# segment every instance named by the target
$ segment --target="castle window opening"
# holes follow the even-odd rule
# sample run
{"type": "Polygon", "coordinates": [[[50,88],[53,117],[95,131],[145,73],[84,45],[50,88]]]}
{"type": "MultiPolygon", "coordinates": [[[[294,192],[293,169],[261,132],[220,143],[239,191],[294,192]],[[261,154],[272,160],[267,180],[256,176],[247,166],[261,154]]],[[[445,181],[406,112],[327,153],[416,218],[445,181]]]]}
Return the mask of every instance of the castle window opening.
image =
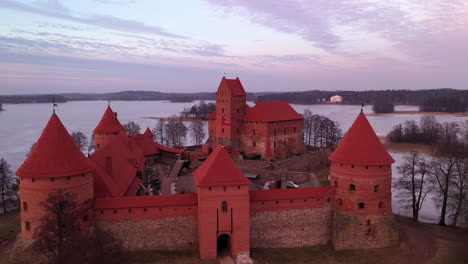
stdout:
{"type": "Polygon", "coordinates": [[[142,210],[145,212],[148,210],[145,208],[142,210]]]}
{"type": "Polygon", "coordinates": [[[355,191],[356,190],[356,186],[354,184],[350,184],[349,186],[349,190],[351,191],[355,191]]]}
{"type": "Polygon", "coordinates": [[[329,196],[327,199],[327,202],[330,202],[331,200],[329,196]]]}
{"type": "Polygon", "coordinates": [[[276,201],[276,204],[279,204],[279,201],[276,201]]]}
{"type": "Polygon", "coordinates": [[[212,187],[207,188],[209,189],[210,192],[212,189],[212,187]]]}
{"type": "Polygon", "coordinates": [[[88,215],[84,215],[83,218],[83,222],[88,222],[89,218],[89,216],[88,215]]]}
{"type": "Polygon", "coordinates": [[[53,182],[54,180],[54,178],[50,178],[50,181],[53,182]]]}
{"type": "Polygon", "coordinates": [[[296,127],[294,127],[294,132],[296,132],[296,127]]]}
{"type": "Polygon", "coordinates": [[[228,206],[226,201],[223,201],[222,204],[222,210],[223,212],[227,212],[228,206]]]}
{"type": "Polygon", "coordinates": [[[28,232],[29,230],[30,232],[31,226],[30,222],[25,222],[25,228],[28,232]]]}
{"type": "Polygon", "coordinates": [[[256,135],[256,132],[254,128],[253,131],[253,135],[256,135]]]}
{"type": "Polygon", "coordinates": [[[366,166],[366,169],[369,169],[369,166],[366,166]]]}
{"type": "Polygon", "coordinates": [[[379,185],[375,185],[374,188],[374,192],[379,192],[380,186],[379,185]]]}
{"type": "Polygon", "coordinates": [[[99,212],[102,214],[104,214],[104,211],[102,210],[99,212]]]}
{"type": "Polygon", "coordinates": [[[336,179],[334,182],[334,187],[337,188],[338,186],[338,182],[336,179]]]}
{"type": "Polygon", "coordinates": [[[239,109],[237,109],[237,113],[239,113],[239,109]]]}
{"type": "Polygon", "coordinates": [[[117,210],[113,210],[113,213],[116,214],[117,212],[117,210]]]}
{"type": "Polygon", "coordinates": [[[354,165],[351,165],[351,168],[354,168],[354,165]]]}
{"type": "Polygon", "coordinates": [[[224,113],[224,108],[222,108],[222,113],[224,113]]]}
{"type": "Polygon", "coordinates": [[[252,147],[256,147],[256,142],[254,140],[252,145],[254,146],[252,147]]]}
{"type": "Polygon", "coordinates": [[[367,225],[370,225],[371,223],[370,219],[367,220],[367,225]]]}
{"type": "Polygon", "coordinates": [[[293,200],[290,200],[290,203],[293,203],[293,200]]]}
{"type": "Polygon", "coordinates": [[[222,130],[222,133],[224,133],[224,127],[222,130]]]}
{"type": "Polygon", "coordinates": [[[226,192],[226,186],[223,186],[223,191],[226,192]]]}
{"type": "Polygon", "coordinates": [[[27,202],[23,201],[23,211],[27,211],[28,210],[28,206],[27,202]]]}
{"type": "Polygon", "coordinates": [[[132,209],[128,209],[128,212],[131,213],[132,211],[132,209]]]}
{"type": "Polygon", "coordinates": [[[362,202],[358,204],[359,209],[364,209],[365,208],[365,204],[362,202]]]}
{"type": "Polygon", "coordinates": [[[384,208],[384,203],[383,202],[379,202],[379,207],[380,209],[384,208]]]}
{"type": "Polygon", "coordinates": [[[240,190],[240,185],[239,186],[238,184],[237,189],[240,190]]]}
{"type": "Polygon", "coordinates": [[[68,181],[69,180],[72,178],[69,176],[66,177],[68,181]]]}
{"type": "Polygon", "coordinates": [[[343,200],[342,199],[338,199],[337,202],[338,205],[341,206],[343,205],[343,200]]]}

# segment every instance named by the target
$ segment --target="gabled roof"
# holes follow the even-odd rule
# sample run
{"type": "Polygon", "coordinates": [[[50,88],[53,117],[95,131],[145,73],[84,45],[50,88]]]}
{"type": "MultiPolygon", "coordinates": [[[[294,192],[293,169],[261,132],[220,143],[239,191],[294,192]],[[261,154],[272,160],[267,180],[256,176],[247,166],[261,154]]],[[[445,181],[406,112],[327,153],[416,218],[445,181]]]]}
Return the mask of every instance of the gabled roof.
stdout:
{"type": "Polygon", "coordinates": [[[153,133],[149,128],[148,126],[147,128],[143,134],[144,135],[151,138],[152,139],[154,138],[154,134],[153,133]]]}
{"type": "Polygon", "coordinates": [[[87,159],[79,149],[57,115],[53,114],[48,122],[31,153],[15,174],[21,177],[36,178],[43,178],[60,177],[78,175],[83,173],[90,172],[93,168],[87,159]]]}
{"type": "Polygon", "coordinates": [[[299,120],[303,120],[303,116],[299,114],[290,106],[288,102],[284,101],[260,101],[253,107],[247,111],[243,121],[273,122],[272,121],[299,120]]]}
{"type": "Polygon", "coordinates": [[[95,197],[103,197],[108,196],[117,197],[127,195],[128,190],[135,186],[136,173],[138,170],[142,171],[144,164],[144,157],[142,152],[136,143],[123,133],[120,133],[110,142],[95,152],[90,158],[95,164],[96,169],[94,173],[95,197]],[[112,173],[107,170],[107,158],[111,158],[112,173]]]}
{"type": "Polygon", "coordinates": [[[233,79],[227,79],[224,77],[223,77],[219,86],[218,91],[222,88],[226,87],[230,92],[232,96],[244,96],[247,94],[246,93],[241,83],[239,78],[233,79]]]}
{"type": "Polygon", "coordinates": [[[207,118],[207,120],[212,120],[216,119],[216,111],[213,111],[207,118]]]}
{"type": "Polygon", "coordinates": [[[211,186],[218,186],[241,185],[248,185],[252,184],[245,176],[234,162],[226,151],[222,145],[218,145],[201,166],[193,173],[195,177],[197,187],[198,186],[202,186],[206,187],[211,186]]]}
{"type": "Polygon", "coordinates": [[[154,155],[155,154],[159,153],[158,146],[159,145],[154,142],[153,137],[150,137],[144,134],[143,135],[139,134],[140,135],[129,136],[132,141],[139,147],[144,156],[154,155]]]}
{"type": "Polygon", "coordinates": [[[394,163],[394,160],[387,151],[377,136],[367,119],[365,115],[361,112],[358,116],[335,151],[328,157],[330,161],[352,165],[362,165],[364,166],[369,165],[373,166],[378,165],[388,165],[394,163]]]}
{"type": "Polygon", "coordinates": [[[116,115],[113,111],[110,106],[108,106],[103,116],[93,132],[96,133],[118,133],[125,130],[124,128],[119,121],[116,115]]]}

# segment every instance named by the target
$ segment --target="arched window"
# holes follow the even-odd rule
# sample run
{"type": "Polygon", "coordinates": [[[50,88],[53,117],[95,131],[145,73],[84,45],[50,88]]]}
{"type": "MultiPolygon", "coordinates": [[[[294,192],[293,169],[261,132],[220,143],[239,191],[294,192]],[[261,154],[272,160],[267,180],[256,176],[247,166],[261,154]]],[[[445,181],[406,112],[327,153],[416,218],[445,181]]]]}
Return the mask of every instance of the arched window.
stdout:
{"type": "Polygon", "coordinates": [[[374,188],[374,192],[379,192],[380,186],[379,185],[375,185],[374,188]]]}
{"type": "Polygon", "coordinates": [[[356,186],[354,184],[350,184],[349,186],[349,190],[351,191],[355,191],[356,190],[356,186]]]}
{"type": "Polygon", "coordinates": [[[362,202],[358,204],[359,209],[364,209],[365,208],[365,204],[362,202]]]}
{"type": "Polygon", "coordinates": [[[225,212],[227,211],[228,207],[228,205],[226,201],[223,201],[222,204],[222,211],[225,212]]]}
{"type": "Polygon", "coordinates": [[[379,202],[379,207],[380,209],[384,208],[384,203],[383,202],[379,202]]]}

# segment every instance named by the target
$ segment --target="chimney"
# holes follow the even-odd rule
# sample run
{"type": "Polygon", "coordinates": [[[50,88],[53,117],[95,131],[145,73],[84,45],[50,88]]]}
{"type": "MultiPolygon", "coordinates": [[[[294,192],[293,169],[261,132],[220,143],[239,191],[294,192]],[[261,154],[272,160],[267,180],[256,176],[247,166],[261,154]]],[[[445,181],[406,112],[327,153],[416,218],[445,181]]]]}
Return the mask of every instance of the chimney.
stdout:
{"type": "Polygon", "coordinates": [[[112,157],[110,156],[106,156],[106,167],[105,167],[108,173],[111,174],[112,174],[112,157]]]}

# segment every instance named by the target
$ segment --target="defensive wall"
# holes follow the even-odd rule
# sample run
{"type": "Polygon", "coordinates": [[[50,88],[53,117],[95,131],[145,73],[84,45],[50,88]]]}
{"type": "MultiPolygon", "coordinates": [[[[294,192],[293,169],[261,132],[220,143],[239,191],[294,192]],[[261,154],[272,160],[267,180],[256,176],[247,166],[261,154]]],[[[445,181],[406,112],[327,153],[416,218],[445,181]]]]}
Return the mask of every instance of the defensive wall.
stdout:
{"type": "MultiPolygon", "coordinates": [[[[179,195],[126,197],[110,198],[96,198],[94,208],[94,218],[96,227],[112,233],[116,238],[121,240],[125,249],[130,251],[137,250],[189,250],[196,252],[198,248],[198,217],[197,194],[177,194],[179,195]]],[[[331,227],[333,212],[332,204],[334,191],[333,187],[316,187],[312,188],[305,188],[253,191],[250,192],[250,233],[251,247],[268,248],[284,248],[310,246],[326,244],[331,240],[331,227]]]]}
{"type": "Polygon", "coordinates": [[[251,216],[250,214],[251,228],[251,248],[288,248],[321,245],[328,243],[331,239],[332,227],[333,207],[332,203],[334,191],[333,187],[316,187],[314,188],[284,189],[256,191],[251,191],[250,196],[251,216]]]}
{"type": "Polygon", "coordinates": [[[198,249],[198,230],[197,217],[198,211],[196,194],[177,194],[179,195],[156,196],[144,196],[109,198],[96,198],[94,207],[95,223],[97,227],[110,232],[118,239],[122,240],[124,249],[131,251],[134,250],[194,250],[198,249]]]}

